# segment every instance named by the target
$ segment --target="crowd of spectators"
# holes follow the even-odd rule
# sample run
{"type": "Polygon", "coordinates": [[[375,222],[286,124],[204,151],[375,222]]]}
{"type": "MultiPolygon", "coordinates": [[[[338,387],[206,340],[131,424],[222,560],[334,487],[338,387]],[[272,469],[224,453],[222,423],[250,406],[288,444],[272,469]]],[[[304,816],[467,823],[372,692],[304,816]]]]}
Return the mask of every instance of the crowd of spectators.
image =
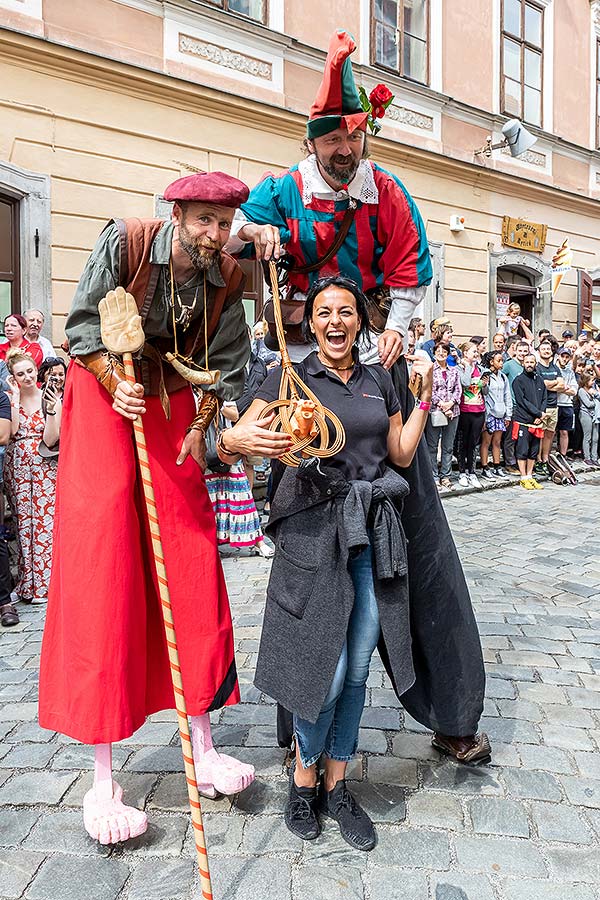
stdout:
{"type": "MultiPolygon", "coordinates": [[[[533,335],[517,304],[510,305],[487,349],[486,337],[477,334],[457,346],[451,321],[442,317],[431,322],[429,339],[422,319],[412,319],[407,335],[407,352],[426,352],[434,362],[432,403],[425,434],[433,470],[440,493],[458,486],[481,488],[483,483],[519,476],[523,489],[542,489],[537,477],[549,474],[548,461],[554,446],[560,454],[581,458],[587,467],[599,466],[600,436],[600,335],[584,329],[576,338],[571,330],[563,330],[560,341],[546,329],[533,335]]],[[[32,308],[23,315],[12,314],[4,319],[5,342],[0,344],[0,472],[10,509],[17,549],[16,586],[11,593],[6,527],[0,533],[0,621],[4,626],[19,623],[15,601],[44,602],[47,597],[50,567],[56,469],[66,365],[56,356],[49,340],[40,335],[45,320],[41,311],[32,308]]],[[[223,471],[207,471],[206,479],[216,515],[220,544],[250,548],[264,556],[272,555],[272,548],[265,542],[252,492],[254,470],[264,471],[264,460],[249,458],[223,471]]],[[[222,409],[223,422],[234,421],[245,411],[272,366],[280,363],[279,355],[264,346],[264,323],[258,322],[251,334],[252,348],[244,396],[222,409]]]]}
{"type": "Polygon", "coordinates": [[[64,361],[55,355],[51,342],[39,335],[44,322],[43,312],[33,309],[24,315],[12,314],[4,319],[5,342],[0,345],[0,443],[2,463],[0,493],[0,524],[0,622],[4,627],[19,624],[16,602],[43,603],[47,600],[51,565],[57,465],[66,366],[64,361]],[[8,536],[14,536],[16,550],[14,590],[10,568],[8,536]],[[11,535],[5,526],[3,490],[7,498],[11,519],[11,535]]]}
{"type": "Polygon", "coordinates": [[[539,330],[536,338],[514,302],[500,320],[488,351],[485,336],[477,335],[456,346],[452,323],[445,317],[430,322],[431,339],[425,339],[425,325],[421,319],[413,319],[409,325],[408,345],[413,352],[425,351],[434,362],[434,380],[432,404],[426,434],[433,470],[440,491],[452,490],[456,483],[453,477],[453,460],[456,460],[458,485],[481,488],[483,483],[518,475],[523,489],[536,490],[543,488],[537,478],[549,475],[549,457],[553,448],[565,457],[581,458],[587,467],[598,467],[600,431],[600,333],[584,330],[576,337],[570,329],[563,330],[559,341],[548,329],[539,330]]]}

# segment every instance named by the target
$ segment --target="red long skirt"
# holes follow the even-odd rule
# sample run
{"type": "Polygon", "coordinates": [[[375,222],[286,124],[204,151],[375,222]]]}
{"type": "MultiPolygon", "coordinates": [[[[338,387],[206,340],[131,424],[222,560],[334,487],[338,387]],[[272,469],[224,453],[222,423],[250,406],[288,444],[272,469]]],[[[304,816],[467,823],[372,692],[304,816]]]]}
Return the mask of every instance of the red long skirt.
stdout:
{"type": "MultiPolygon", "coordinates": [[[[58,476],[53,565],[41,658],[39,701],[39,724],[88,744],[115,742],[130,736],[151,713],[175,706],[145,508],[140,482],[131,423],[113,411],[109,394],[86,369],[70,364],[65,393],[58,476]]],[[[175,465],[185,431],[195,412],[192,391],[186,388],[171,394],[171,418],[167,422],[158,397],[147,397],[144,421],[188,713],[195,716],[239,701],[229,601],[217,549],[215,518],[201,472],[190,456],[182,466],[175,465]]]]}

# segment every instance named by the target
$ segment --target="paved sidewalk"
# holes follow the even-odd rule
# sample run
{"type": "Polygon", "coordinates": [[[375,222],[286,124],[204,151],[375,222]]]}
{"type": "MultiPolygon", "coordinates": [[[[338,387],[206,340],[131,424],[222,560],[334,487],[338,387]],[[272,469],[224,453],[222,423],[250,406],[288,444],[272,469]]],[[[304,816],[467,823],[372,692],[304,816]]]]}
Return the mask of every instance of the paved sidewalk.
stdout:
{"type": "MultiPolygon", "coordinates": [[[[226,559],[225,568],[234,611],[243,705],[221,712],[214,732],[220,746],[257,767],[257,783],[235,800],[204,801],[215,900],[573,900],[600,900],[600,476],[589,475],[585,484],[528,493],[518,488],[444,499],[470,585],[480,627],[489,677],[483,726],[491,736],[495,753],[491,765],[469,770],[439,759],[422,727],[402,713],[377,657],[373,662],[361,732],[360,757],[351,768],[355,791],[378,823],[379,845],[370,855],[351,851],[330,821],[319,841],[302,846],[282,825],[281,810],[286,791],[281,751],[275,747],[274,706],[252,686],[269,563],[256,557],[226,559]]],[[[146,836],[111,849],[97,847],[83,831],[80,804],[91,782],[92,751],[36,725],[37,669],[44,610],[21,607],[22,625],[0,633],[0,848],[0,897],[41,900],[184,900],[199,896],[181,761],[173,713],[158,714],[129,740],[115,747],[117,775],[129,803],[146,806],[151,824],[146,836]]]]}

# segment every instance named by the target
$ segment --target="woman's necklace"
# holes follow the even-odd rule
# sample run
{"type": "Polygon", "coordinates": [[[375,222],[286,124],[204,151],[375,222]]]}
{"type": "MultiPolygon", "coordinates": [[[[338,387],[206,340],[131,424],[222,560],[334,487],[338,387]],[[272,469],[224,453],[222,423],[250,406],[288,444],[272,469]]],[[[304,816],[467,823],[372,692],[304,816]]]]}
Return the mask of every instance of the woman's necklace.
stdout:
{"type": "Polygon", "coordinates": [[[323,361],[320,355],[318,353],[318,357],[324,367],[331,370],[338,371],[349,371],[355,368],[355,362],[352,362],[352,364],[347,366],[337,366],[329,365],[323,361]]]}

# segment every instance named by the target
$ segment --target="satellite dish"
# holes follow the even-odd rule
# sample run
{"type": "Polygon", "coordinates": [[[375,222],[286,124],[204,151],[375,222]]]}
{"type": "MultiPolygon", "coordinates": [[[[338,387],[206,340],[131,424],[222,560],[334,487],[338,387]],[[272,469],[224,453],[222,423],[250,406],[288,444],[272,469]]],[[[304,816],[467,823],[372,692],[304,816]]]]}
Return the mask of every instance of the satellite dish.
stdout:
{"type": "Polygon", "coordinates": [[[511,119],[505,123],[501,130],[503,135],[506,140],[512,157],[518,157],[529,149],[535,144],[537,140],[523,125],[518,119],[511,119]]]}

